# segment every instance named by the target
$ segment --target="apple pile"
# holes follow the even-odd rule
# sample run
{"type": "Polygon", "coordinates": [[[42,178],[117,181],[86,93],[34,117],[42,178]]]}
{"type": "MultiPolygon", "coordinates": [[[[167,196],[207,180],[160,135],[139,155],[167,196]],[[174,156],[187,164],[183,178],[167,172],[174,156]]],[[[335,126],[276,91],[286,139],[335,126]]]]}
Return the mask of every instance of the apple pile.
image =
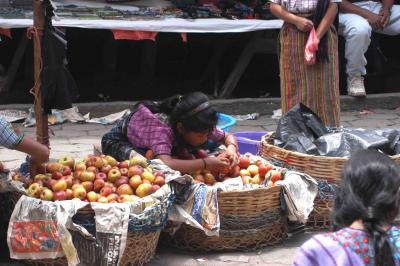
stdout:
{"type": "Polygon", "coordinates": [[[120,162],[116,161],[113,157],[103,155],[99,156],[89,155],[82,161],[77,162],[70,156],[64,156],[56,162],[50,162],[45,167],[45,172],[36,175],[26,190],[27,195],[49,201],[72,200],[79,200],[91,202],[109,203],[118,202],[131,202],[151,194],[156,191],[165,184],[165,175],[161,172],[155,171],[148,165],[147,160],[140,156],[135,156],[128,160],[120,162]]]}
{"type": "MultiPolygon", "coordinates": [[[[212,173],[207,170],[202,170],[196,171],[192,174],[195,183],[203,183],[211,186],[219,181],[223,181],[229,178],[241,177],[244,184],[255,184],[260,185],[265,183],[270,187],[274,186],[275,182],[282,179],[282,173],[280,170],[274,169],[273,165],[270,164],[261,160],[258,160],[254,162],[251,161],[250,156],[246,155],[239,156],[239,163],[231,168],[224,169],[221,173],[212,173]]],[[[217,156],[226,156],[226,154],[222,153],[217,156]]]]}

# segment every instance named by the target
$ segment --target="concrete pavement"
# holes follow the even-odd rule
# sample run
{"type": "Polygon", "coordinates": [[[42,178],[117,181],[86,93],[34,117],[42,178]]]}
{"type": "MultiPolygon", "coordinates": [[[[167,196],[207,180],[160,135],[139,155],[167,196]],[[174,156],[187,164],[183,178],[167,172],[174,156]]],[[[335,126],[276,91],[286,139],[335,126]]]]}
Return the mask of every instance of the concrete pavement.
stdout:
{"type": "MultiPolygon", "coordinates": [[[[156,256],[149,264],[153,266],[164,265],[188,265],[186,266],[198,265],[291,265],[292,261],[297,249],[312,234],[306,233],[301,233],[287,239],[282,245],[266,248],[252,252],[206,253],[187,253],[164,247],[159,250],[156,256]]],[[[109,130],[112,126],[106,126],[94,124],[74,124],[69,123],[50,127],[55,135],[51,137],[51,158],[57,158],[65,154],[72,154],[75,158],[80,158],[93,152],[93,144],[99,144],[102,135],[109,130]]],[[[341,122],[343,126],[348,127],[381,128],[400,128],[400,110],[375,109],[369,114],[360,114],[361,109],[357,110],[342,112],[341,122]]],[[[260,116],[257,120],[239,121],[230,131],[273,131],[276,127],[276,120],[270,119],[271,113],[260,116]]],[[[6,166],[11,168],[19,165],[26,155],[21,153],[0,148],[0,161],[4,162],[6,166]]],[[[21,127],[20,130],[29,136],[34,137],[35,132],[35,128],[25,128],[21,127]]],[[[10,265],[9,263],[0,263],[0,265],[10,265]]]]}

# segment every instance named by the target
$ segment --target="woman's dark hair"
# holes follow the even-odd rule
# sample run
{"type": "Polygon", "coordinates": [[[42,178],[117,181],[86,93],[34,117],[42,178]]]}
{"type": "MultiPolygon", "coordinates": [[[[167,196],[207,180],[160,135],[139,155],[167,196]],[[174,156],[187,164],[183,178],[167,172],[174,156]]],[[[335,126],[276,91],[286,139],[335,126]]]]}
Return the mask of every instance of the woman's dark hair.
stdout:
{"type": "MultiPolygon", "coordinates": [[[[326,13],[329,6],[330,0],[318,0],[317,6],[313,17],[313,22],[315,29],[317,29],[322,20],[326,13]]],[[[318,46],[318,50],[316,54],[319,61],[328,61],[329,59],[328,47],[327,38],[327,34],[325,34],[321,39],[319,44],[318,46]]]]}
{"type": "Polygon", "coordinates": [[[393,160],[386,155],[374,150],[362,150],[353,154],[345,166],[342,175],[341,185],[336,196],[334,208],[332,216],[334,225],[337,228],[349,226],[356,220],[362,220],[364,226],[370,237],[370,241],[374,248],[375,254],[375,265],[381,266],[386,265],[390,266],[395,265],[391,247],[384,229],[384,225],[391,225],[398,213],[400,205],[399,200],[400,174],[400,169],[393,160]]]}
{"type": "Polygon", "coordinates": [[[176,95],[168,98],[160,102],[152,102],[148,101],[140,102],[147,107],[154,113],[166,113],[169,117],[169,121],[173,129],[176,130],[177,123],[181,122],[185,130],[195,132],[202,132],[206,130],[212,131],[217,124],[218,118],[215,108],[210,104],[207,96],[201,92],[191,92],[184,95],[176,95]]]}

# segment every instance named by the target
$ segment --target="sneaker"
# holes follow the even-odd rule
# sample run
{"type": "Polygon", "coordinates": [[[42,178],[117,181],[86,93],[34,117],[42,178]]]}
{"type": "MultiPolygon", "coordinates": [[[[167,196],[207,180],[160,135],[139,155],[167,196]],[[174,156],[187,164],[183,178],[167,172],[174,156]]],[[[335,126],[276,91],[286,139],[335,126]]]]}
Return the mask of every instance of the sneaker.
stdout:
{"type": "Polygon", "coordinates": [[[365,97],[366,95],[366,93],[364,85],[364,78],[360,75],[356,75],[352,76],[348,76],[347,81],[348,94],[349,96],[360,97],[365,97]]]}

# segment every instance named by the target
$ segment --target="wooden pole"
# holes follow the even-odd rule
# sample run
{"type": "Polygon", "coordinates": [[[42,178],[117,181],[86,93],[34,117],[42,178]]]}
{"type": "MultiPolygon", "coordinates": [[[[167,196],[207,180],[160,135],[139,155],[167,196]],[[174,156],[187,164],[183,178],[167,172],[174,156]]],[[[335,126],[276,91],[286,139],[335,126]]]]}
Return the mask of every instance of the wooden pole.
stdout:
{"type": "Polygon", "coordinates": [[[36,122],[36,134],[38,142],[43,144],[49,146],[48,121],[47,116],[44,112],[42,106],[42,95],[41,90],[42,84],[41,80],[42,60],[42,54],[41,47],[43,32],[45,21],[45,16],[44,11],[41,0],[33,0],[33,39],[34,69],[34,80],[35,84],[34,88],[35,100],[34,106],[36,122]]]}

